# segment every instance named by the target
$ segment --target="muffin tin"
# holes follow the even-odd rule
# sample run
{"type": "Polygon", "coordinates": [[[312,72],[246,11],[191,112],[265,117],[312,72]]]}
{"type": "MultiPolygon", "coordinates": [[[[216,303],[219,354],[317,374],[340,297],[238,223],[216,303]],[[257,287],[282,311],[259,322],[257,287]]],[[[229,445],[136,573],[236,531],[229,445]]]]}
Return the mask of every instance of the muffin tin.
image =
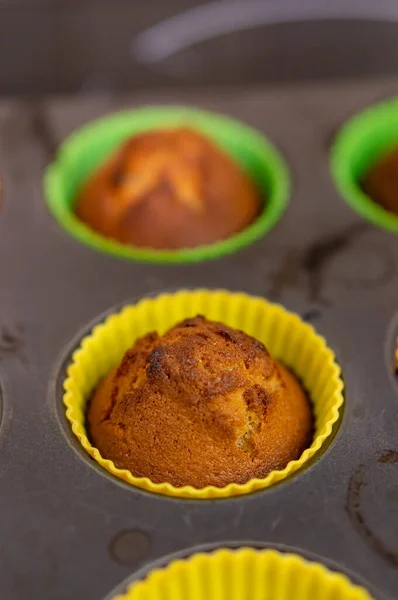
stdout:
{"type": "Polygon", "coordinates": [[[397,91],[397,79],[379,79],[372,81],[297,87],[274,90],[246,90],[79,98],[47,99],[40,102],[4,101],[0,104],[0,159],[3,193],[0,209],[0,384],[2,403],[0,430],[0,467],[2,486],[0,497],[1,597],[6,600],[27,598],[100,600],[124,591],[129,582],[175,556],[187,556],[197,551],[226,546],[268,547],[293,552],[340,571],[367,588],[376,600],[398,598],[398,430],[396,423],[398,388],[393,373],[394,340],[398,332],[398,237],[361,219],[337,193],[329,168],[329,150],[336,132],[353,113],[397,91]],[[262,491],[236,498],[213,500],[181,500],[144,492],[114,478],[87,458],[68,425],[62,401],[62,386],[67,364],[82,337],[98,322],[124,304],[162,291],[196,287],[242,290],[278,302],[310,321],[335,352],[345,380],[345,409],[340,425],[327,449],[294,477],[262,491]],[[195,105],[236,117],[265,133],[283,154],[292,175],[292,196],[288,209],[275,228],[261,240],[228,257],[192,265],[160,265],[133,263],[96,252],[73,239],[57,225],[47,210],[43,196],[43,171],[66,135],[87,121],[115,110],[154,103],[195,105]]]}

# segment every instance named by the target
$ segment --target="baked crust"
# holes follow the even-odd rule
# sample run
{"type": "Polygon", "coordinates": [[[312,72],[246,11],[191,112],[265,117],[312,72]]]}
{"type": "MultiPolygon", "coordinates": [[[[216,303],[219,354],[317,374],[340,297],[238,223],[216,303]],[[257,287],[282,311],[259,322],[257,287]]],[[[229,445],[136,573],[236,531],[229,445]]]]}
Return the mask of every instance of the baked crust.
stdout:
{"type": "Polygon", "coordinates": [[[95,391],[88,412],[89,435],[104,458],[111,459],[117,467],[128,469],[136,477],[148,477],[155,483],[168,482],[176,486],[190,485],[199,488],[209,485],[222,487],[232,482],[243,483],[254,477],[265,477],[271,470],[284,468],[289,461],[298,458],[310,442],[312,430],[312,414],[306,394],[292,374],[272,358],[262,343],[242,332],[220,323],[207,321],[204,317],[198,316],[179,323],[161,337],[155,332],[141,338],[126,353],[120,365],[109,373],[95,391]]]}
{"type": "Polygon", "coordinates": [[[224,153],[205,137],[187,128],[151,131],[131,138],[101,167],[91,176],[78,195],[75,208],[77,216],[94,230],[109,238],[113,238],[124,244],[157,249],[175,249],[212,243],[226,238],[242,230],[255,220],[261,210],[261,202],[258,191],[247,175],[224,153]]]}
{"type": "Polygon", "coordinates": [[[398,147],[379,159],[365,176],[363,180],[363,188],[366,194],[388,211],[393,213],[398,214],[398,147]]]}

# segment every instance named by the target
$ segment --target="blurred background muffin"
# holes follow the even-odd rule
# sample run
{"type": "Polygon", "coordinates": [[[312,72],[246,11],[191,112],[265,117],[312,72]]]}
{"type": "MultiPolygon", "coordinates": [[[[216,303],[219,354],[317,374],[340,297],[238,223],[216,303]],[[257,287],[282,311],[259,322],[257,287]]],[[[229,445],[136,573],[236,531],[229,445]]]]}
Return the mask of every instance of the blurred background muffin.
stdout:
{"type": "Polygon", "coordinates": [[[152,130],[130,138],[85,184],[78,196],[76,204],[76,215],[97,232],[126,244],[157,249],[175,249],[193,247],[219,241],[239,232],[252,223],[261,211],[261,202],[259,193],[249,178],[234,161],[204,136],[188,128],[152,130]]]}
{"type": "Polygon", "coordinates": [[[365,193],[381,206],[388,211],[398,215],[398,146],[387,153],[382,155],[363,177],[362,186],[365,193]]]}

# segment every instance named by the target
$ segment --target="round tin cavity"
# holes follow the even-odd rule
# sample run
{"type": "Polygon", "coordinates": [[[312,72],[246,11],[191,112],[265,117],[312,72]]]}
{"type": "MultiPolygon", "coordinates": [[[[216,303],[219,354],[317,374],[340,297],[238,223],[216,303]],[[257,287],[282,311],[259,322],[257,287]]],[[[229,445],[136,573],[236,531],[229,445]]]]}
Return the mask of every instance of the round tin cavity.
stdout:
{"type": "Polygon", "coordinates": [[[344,402],[343,393],[343,381],[332,351],[310,325],[304,322],[296,315],[261,298],[220,290],[184,290],[151,298],[146,298],[134,305],[128,305],[119,312],[109,315],[103,322],[101,317],[87,335],[79,340],[65,362],[58,381],[57,394],[63,397],[64,407],[63,422],[69,423],[67,430],[75,446],[83,457],[133,487],[168,496],[199,499],[222,498],[245,494],[268,487],[283,480],[305,466],[318,451],[325,448],[335,432],[344,402]],[[155,483],[146,477],[134,477],[130,471],[117,468],[113,462],[100,454],[99,450],[91,444],[86,427],[86,408],[93,391],[101,380],[121,359],[125,352],[137,338],[150,331],[156,330],[161,334],[177,322],[199,314],[242,330],[263,342],[273,356],[280,360],[301,379],[312,401],[315,423],[315,433],[312,443],[297,460],[290,461],[284,469],[272,471],[264,479],[252,479],[244,484],[231,483],[224,487],[208,486],[198,490],[191,486],[175,487],[167,482],[155,483]]]}

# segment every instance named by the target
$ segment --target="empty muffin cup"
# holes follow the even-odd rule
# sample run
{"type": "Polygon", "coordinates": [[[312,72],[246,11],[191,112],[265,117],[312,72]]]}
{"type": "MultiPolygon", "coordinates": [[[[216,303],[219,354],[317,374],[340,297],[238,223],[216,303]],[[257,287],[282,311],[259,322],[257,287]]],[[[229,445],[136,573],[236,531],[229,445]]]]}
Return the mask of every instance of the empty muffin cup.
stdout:
{"type": "Polygon", "coordinates": [[[398,233],[398,215],[385,209],[365,192],[362,185],[363,179],[374,165],[384,156],[398,146],[398,98],[393,98],[372,106],[355,116],[346,123],[338,134],[331,150],[331,163],[332,173],[337,187],[340,193],[350,206],[370,222],[391,232],[398,233]]]}
{"type": "Polygon", "coordinates": [[[271,486],[291,475],[306,464],[326,442],[339,418],[339,413],[343,403],[343,382],[333,352],[311,326],[281,306],[270,303],[261,298],[220,290],[199,290],[193,291],[182,291],[142,300],[134,305],[127,306],[118,313],[111,315],[93,329],[73,354],[64,385],[64,401],[67,416],[73,431],[88,454],[101,466],[115,476],[134,486],[153,492],[170,496],[201,499],[229,497],[248,493],[271,486]],[[234,328],[240,329],[264,343],[271,355],[295,373],[302,383],[310,398],[314,417],[314,435],[311,443],[297,460],[290,461],[284,469],[271,471],[266,477],[252,479],[242,484],[230,483],[224,487],[209,486],[198,489],[191,486],[175,487],[168,482],[156,483],[145,477],[135,477],[129,470],[117,468],[113,462],[102,456],[89,440],[86,424],[87,406],[94,390],[107,373],[119,363],[125,352],[138,338],[151,331],[162,334],[179,321],[198,314],[203,315],[210,320],[219,321],[234,328]]]}
{"type": "Polygon", "coordinates": [[[86,125],[67,139],[60,148],[56,159],[47,169],[44,182],[45,194],[50,211],[61,227],[78,240],[94,249],[122,258],[137,261],[166,263],[195,262],[217,257],[234,252],[265,235],[279,220],[287,205],[290,187],[288,171],[279,153],[264,136],[238,121],[198,109],[182,107],[153,107],[117,113],[86,125]],[[75,215],[75,201],[82,186],[113,153],[129,138],[149,131],[177,127],[186,127],[204,135],[231,158],[247,174],[257,187],[263,202],[263,207],[258,217],[241,231],[225,239],[212,243],[195,247],[170,250],[131,246],[97,233],[75,215]]]}
{"type": "Polygon", "coordinates": [[[242,548],[237,550],[221,549],[211,553],[198,553],[186,559],[173,561],[164,568],[154,570],[148,574],[146,578],[132,583],[124,594],[116,596],[113,600],[143,600],[172,598],[176,600],[191,598],[198,600],[241,600],[246,597],[255,600],[311,600],[317,599],[330,600],[371,600],[371,596],[364,588],[354,584],[344,575],[330,570],[318,563],[310,562],[295,554],[282,553],[274,550],[256,550],[252,548],[242,548]]]}

